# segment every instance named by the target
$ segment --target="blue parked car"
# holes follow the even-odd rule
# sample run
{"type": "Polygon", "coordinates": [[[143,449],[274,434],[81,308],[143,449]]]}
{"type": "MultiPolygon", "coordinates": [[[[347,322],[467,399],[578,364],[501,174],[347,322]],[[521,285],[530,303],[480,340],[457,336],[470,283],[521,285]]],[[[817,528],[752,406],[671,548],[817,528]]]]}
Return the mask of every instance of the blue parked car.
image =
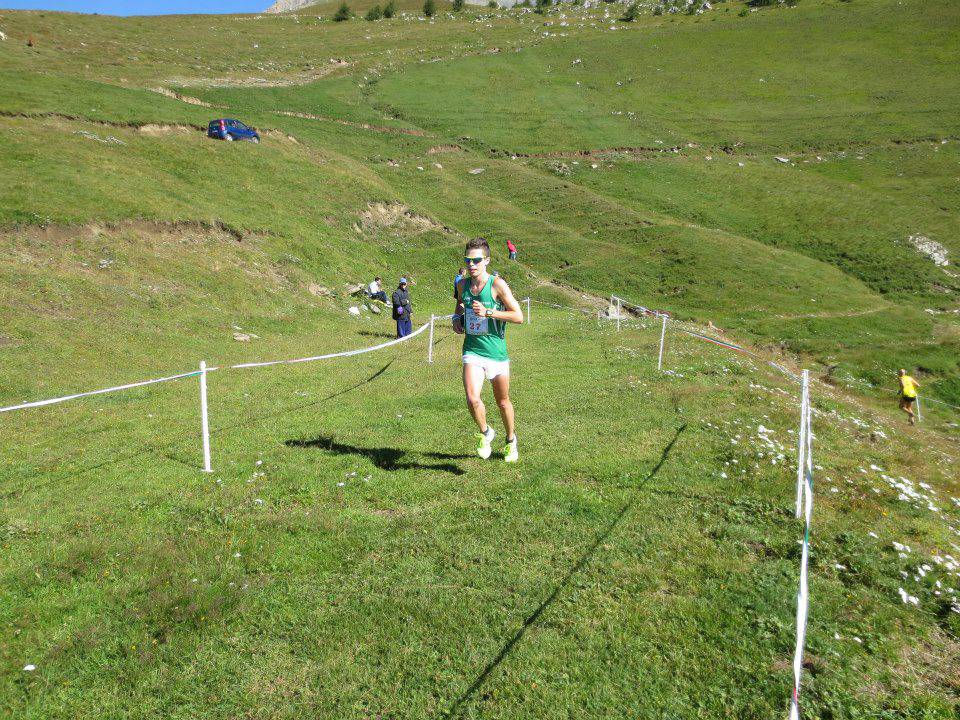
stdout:
{"type": "Polygon", "coordinates": [[[208,128],[208,137],[226,140],[226,141],[243,140],[249,141],[255,143],[259,143],[260,137],[256,130],[235,119],[218,119],[210,121],[208,128]]]}

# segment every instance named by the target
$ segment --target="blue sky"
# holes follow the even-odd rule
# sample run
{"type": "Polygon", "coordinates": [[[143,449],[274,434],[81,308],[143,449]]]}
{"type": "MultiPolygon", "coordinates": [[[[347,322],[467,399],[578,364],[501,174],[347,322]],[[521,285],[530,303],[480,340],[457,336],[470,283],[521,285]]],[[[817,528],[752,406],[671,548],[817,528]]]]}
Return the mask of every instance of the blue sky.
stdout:
{"type": "Polygon", "coordinates": [[[224,0],[220,2],[213,0],[136,0],[132,2],[121,0],[0,0],[0,8],[7,9],[48,10],[119,15],[148,15],[182,13],[247,13],[260,12],[271,4],[273,0],[224,0]]]}

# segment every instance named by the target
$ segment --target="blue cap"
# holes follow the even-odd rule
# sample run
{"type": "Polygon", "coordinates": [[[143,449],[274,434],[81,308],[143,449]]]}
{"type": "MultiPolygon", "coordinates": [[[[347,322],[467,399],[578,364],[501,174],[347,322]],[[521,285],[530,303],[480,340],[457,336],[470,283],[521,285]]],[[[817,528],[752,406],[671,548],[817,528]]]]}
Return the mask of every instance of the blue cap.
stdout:
{"type": "Polygon", "coordinates": [[[399,282],[401,283],[399,284],[407,284],[407,280],[405,277],[401,277],[399,282]]]}

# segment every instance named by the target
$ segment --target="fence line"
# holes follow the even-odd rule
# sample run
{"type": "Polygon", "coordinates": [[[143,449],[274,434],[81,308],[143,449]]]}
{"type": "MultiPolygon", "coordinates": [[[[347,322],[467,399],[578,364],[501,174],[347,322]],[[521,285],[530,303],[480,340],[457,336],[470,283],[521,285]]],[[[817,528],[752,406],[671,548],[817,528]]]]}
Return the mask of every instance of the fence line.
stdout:
{"type": "Polygon", "coordinates": [[[349,357],[376,351],[407,341],[419,335],[431,327],[432,323],[428,322],[406,336],[398,338],[370,347],[315,356],[292,359],[237,364],[229,366],[230,369],[241,369],[272,366],[284,364],[295,364],[342,357],[349,357]]]}
{"type": "MultiPolygon", "coordinates": [[[[711,337],[683,327],[675,321],[676,330],[690,336],[752,357],[778,370],[791,378],[800,381],[800,426],[798,449],[796,517],[804,516],[804,530],[803,534],[796,619],[796,639],[793,661],[793,687],[790,703],[789,720],[800,720],[800,694],[802,675],[802,666],[809,607],[809,560],[810,532],[813,503],[813,476],[811,420],[812,412],[809,393],[810,381],[809,370],[804,369],[800,376],[774,362],[770,361],[747,349],[730,342],[711,337]]],[[[617,331],[620,327],[623,305],[637,309],[645,315],[662,318],[658,358],[658,370],[662,370],[666,333],[669,314],[647,308],[612,295],[610,304],[616,307],[617,331]]]]}
{"type": "MultiPolygon", "coordinates": [[[[684,327],[684,323],[676,320],[668,313],[663,311],[650,309],[638,304],[632,303],[614,295],[610,297],[617,302],[618,331],[620,327],[620,307],[624,305],[635,309],[650,317],[663,318],[664,327],[669,319],[673,328],[689,336],[745,354],[770,366],[796,380],[800,381],[800,376],[777,363],[767,359],[748,349],[725,340],[708,336],[700,332],[684,327]]],[[[664,346],[663,331],[661,336],[660,353],[658,359],[658,370],[662,369],[663,350],[664,346]]]]}
{"type": "MultiPolygon", "coordinates": [[[[221,367],[207,367],[205,361],[201,361],[199,370],[90,391],[0,408],[0,413],[50,405],[75,399],[131,389],[189,377],[199,377],[203,471],[212,473],[207,384],[207,373],[223,369],[241,369],[272,366],[282,364],[292,364],[359,355],[377,351],[412,339],[429,329],[432,335],[435,319],[448,319],[453,316],[432,316],[430,321],[406,336],[365,348],[294,359],[262,362],[244,363],[221,367]]],[[[428,359],[432,361],[432,339],[428,351],[428,359]]]]}
{"type": "MultiPolygon", "coordinates": [[[[55,404],[79,398],[103,394],[150,385],[199,375],[203,372],[199,370],[160,378],[146,380],[98,390],[77,393],[70,395],[38,401],[28,402],[16,405],[0,408],[0,413],[55,404]]],[[[208,372],[219,368],[207,368],[208,372]]]]}
{"type": "Polygon", "coordinates": [[[796,620],[796,640],[793,663],[794,684],[790,703],[789,720],[800,720],[800,693],[802,673],[802,665],[809,606],[808,570],[811,522],[813,503],[813,476],[811,420],[812,414],[809,393],[809,371],[804,369],[801,390],[801,412],[800,435],[798,451],[798,480],[796,514],[798,518],[803,514],[804,522],[796,620]]]}

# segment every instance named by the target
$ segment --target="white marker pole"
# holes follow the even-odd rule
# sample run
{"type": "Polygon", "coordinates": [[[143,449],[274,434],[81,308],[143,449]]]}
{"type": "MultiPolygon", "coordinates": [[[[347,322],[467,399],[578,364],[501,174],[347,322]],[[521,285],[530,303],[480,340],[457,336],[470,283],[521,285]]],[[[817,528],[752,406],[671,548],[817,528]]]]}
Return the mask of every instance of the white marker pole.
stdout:
{"type": "Polygon", "coordinates": [[[526,323],[529,324],[531,323],[531,309],[530,311],[531,300],[528,296],[525,300],[527,306],[527,310],[526,323]]]}
{"type": "Polygon", "coordinates": [[[808,444],[806,435],[808,431],[808,395],[807,391],[808,383],[808,371],[804,369],[801,384],[801,418],[798,441],[798,460],[797,483],[795,516],[800,519],[802,510],[804,493],[804,473],[806,466],[806,457],[808,444]]]}
{"type": "Polygon", "coordinates": [[[621,325],[622,305],[620,298],[618,296],[616,306],[616,310],[617,330],[619,333],[621,325]]]}
{"type": "Polygon", "coordinates": [[[667,323],[667,316],[663,315],[658,361],[658,371],[662,371],[662,364],[664,349],[665,339],[665,335],[667,323]]]}
{"type": "Polygon", "coordinates": [[[204,461],[204,472],[212,472],[211,463],[209,431],[207,394],[207,384],[206,380],[207,374],[206,365],[205,361],[200,361],[200,384],[201,406],[202,438],[204,461]]]}
{"type": "Polygon", "coordinates": [[[434,338],[434,333],[435,315],[431,314],[430,320],[430,324],[428,346],[428,363],[432,363],[433,350],[434,338]]]}
{"type": "Polygon", "coordinates": [[[922,422],[922,418],[921,403],[919,395],[918,394],[916,398],[917,408],[917,421],[918,423],[922,422]]]}

